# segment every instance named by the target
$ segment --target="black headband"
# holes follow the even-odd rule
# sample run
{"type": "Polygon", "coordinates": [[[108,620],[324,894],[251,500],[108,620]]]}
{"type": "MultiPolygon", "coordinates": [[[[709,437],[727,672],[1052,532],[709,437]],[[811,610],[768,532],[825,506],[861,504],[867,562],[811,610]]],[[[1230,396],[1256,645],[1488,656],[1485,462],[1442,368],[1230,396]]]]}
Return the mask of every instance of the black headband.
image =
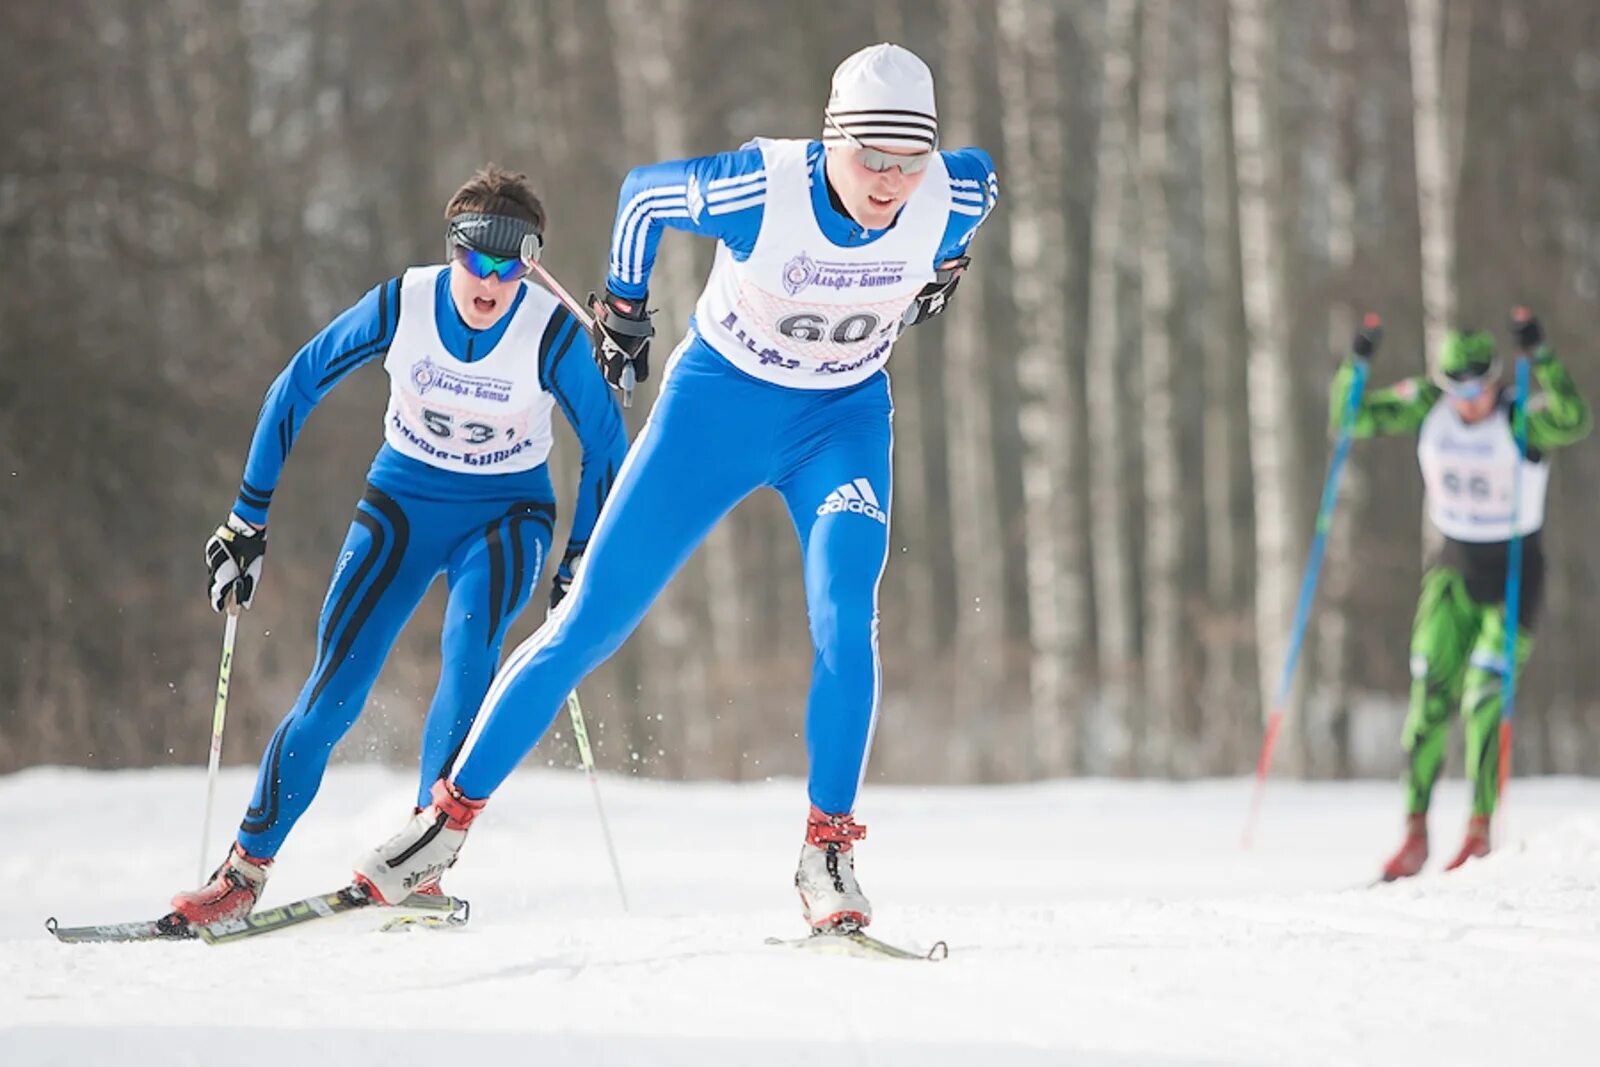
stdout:
{"type": "Polygon", "coordinates": [[[524,238],[532,236],[536,260],[542,247],[542,235],[538,227],[526,220],[505,215],[480,213],[464,213],[450,218],[447,231],[447,248],[458,244],[486,254],[502,258],[521,258],[524,248],[524,238]]]}

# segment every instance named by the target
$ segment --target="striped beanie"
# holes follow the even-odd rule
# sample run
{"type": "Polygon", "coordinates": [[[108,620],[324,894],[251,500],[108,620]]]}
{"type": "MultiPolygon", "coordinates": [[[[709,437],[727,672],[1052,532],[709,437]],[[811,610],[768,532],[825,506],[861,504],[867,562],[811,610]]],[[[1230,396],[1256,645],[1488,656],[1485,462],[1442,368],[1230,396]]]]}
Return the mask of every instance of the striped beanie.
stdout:
{"type": "Polygon", "coordinates": [[[850,144],[853,140],[879,149],[913,149],[932,150],[937,147],[937,124],[932,73],[924,62],[909,50],[893,44],[882,43],[862,49],[845,59],[834,72],[830,96],[825,113],[822,139],[825,145],[850,144]]]}

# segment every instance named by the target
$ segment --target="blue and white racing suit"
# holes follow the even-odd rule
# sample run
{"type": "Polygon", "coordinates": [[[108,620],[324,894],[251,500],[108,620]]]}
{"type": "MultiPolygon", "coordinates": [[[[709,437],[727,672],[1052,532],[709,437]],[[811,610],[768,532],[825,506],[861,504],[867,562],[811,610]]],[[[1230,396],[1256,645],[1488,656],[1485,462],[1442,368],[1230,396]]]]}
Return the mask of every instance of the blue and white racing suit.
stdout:
{"type": "Polygon", "coordinates": [[[819,142],[757,140],[740,151],[635,169],[623,185],[612,241],[608,287],[619,296],[643,299],[663,225],[717,238],[716,259],[685,336],[667,363],[659,397],[616,482],[570,595],[539,631],[511,654],[492,686],[451,779],[467,797],[487,798],[547,730],[569,690],[618,648],[708,531],[743,498],[765,485],[782,494],[800,541],[815,655],[806,724],[810,800],[825,813],[849,813],[861,781],[882,695],[876,598],[887,555],[891,491],[892,405],[885,363],[901,326],[901,315],[943,261],[962,253],[998,196],[992,161],[979,149],[939,153],[889,229],[865,231],[831,201],[819,142]]]}
{"type": "Polygon", "coordinates": [[[524,282],[508,312],[489,330],[471,330],[461,321],[449,294],[449,267],[418,267],[375,288],[305,345],[271,386],[259,415],[235,510],[244,519],[265,524],[274,489],[297,434],[313,407],[355,368],[382,357],[391,381],[384,444],[376,456],[322,606],[314,667],[294,705],[275,732],[263,755],[253,798],[241,825],[238,842],[251,857],[272,858],[317,793],[332,749],[355,722],[395,640],[436,576],[445,574],[449,585],[442,639],[443,666],[423,732],[418,805],[458,752],[493,676],[507,630],[528,602],[549,554],[557,508],[546,462],[551,443],[551,414],[558,405],[577,433],[582,448],[582,472],[572,531],[560,568],[570,576],[626,452],[626,436],[617,405],[595,365],[588,336],[548,292],[524,282]]]}

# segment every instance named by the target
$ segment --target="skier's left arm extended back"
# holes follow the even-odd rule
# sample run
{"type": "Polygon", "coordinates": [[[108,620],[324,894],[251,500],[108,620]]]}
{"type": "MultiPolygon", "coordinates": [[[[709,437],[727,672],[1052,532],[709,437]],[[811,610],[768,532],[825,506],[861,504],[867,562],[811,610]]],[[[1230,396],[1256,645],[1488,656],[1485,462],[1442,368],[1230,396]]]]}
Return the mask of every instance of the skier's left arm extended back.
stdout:
{"type": "Polygon", "coordinates": [[[631,170],[622,184],[611,242],[607,289],[617,296],[638,301],[646,296],[656,251],[665,226],[721,240],[738,259],[749,256],[760,229],[766,195],[765,162],[761,150],[752,143],[736,151],[638,167],[631,170]]]}
{"type": "Polygon", "coordinates": [[[553,313],[540,342],[538,362],[540,385],[551,394],[577,436],[581,450],[581,472],[568,542],[553,581],[553,601],[558,601],[572,580],[575,567],[587,545],[602,506],[610,491],[627,450],[626,430],[615,399],[595,365],[590,338],[564,306],[553,313]]]}

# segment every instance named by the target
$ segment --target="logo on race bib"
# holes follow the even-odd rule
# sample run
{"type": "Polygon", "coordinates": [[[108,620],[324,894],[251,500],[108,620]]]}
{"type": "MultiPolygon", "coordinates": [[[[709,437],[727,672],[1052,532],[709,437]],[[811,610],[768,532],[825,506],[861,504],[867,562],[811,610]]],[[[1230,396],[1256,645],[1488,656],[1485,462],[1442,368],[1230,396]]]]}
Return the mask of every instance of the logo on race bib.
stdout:
{"type": "Polygon", "coordinates": [[[1437,446],[1440,452],[1447,454],[1489,458],[1495,454],[1497,444],[1481,435],[1457,435],[1447,431],[1438,435],[1437,446]]]}
{"type": "Polygon", "coordinates": [[[431,360],[426,359],[414,365],[411,372],[411,380],[419,395],[427,393],[434,385],[436,368],[431,360]]]}
{"type": "Polygon", "coordinates": [[[434,389],[457,396],[507,403],[511,400],[514,383],[508,380],[464,374],[435,363],[427,356],[414,364],[410,372],[410,380],[418,396],[424,396],[434,389]]]}
{"type": "Polygon", "coordinates": [[[904,280],[908,264],[902,260],[889,260],[870,262],[818,261],[812,259],[803,251],[785,264],[782,283],[791,297],[810,286],[834,290],[866,289],[900,284],[904,280]]]}
{"type": "Polygon", "coordinates": [[[783,283],[789,295],[794,296],[808,285],[816,274],[816,264],[804,251],[786,263],[783,273],[783,283]]]}

